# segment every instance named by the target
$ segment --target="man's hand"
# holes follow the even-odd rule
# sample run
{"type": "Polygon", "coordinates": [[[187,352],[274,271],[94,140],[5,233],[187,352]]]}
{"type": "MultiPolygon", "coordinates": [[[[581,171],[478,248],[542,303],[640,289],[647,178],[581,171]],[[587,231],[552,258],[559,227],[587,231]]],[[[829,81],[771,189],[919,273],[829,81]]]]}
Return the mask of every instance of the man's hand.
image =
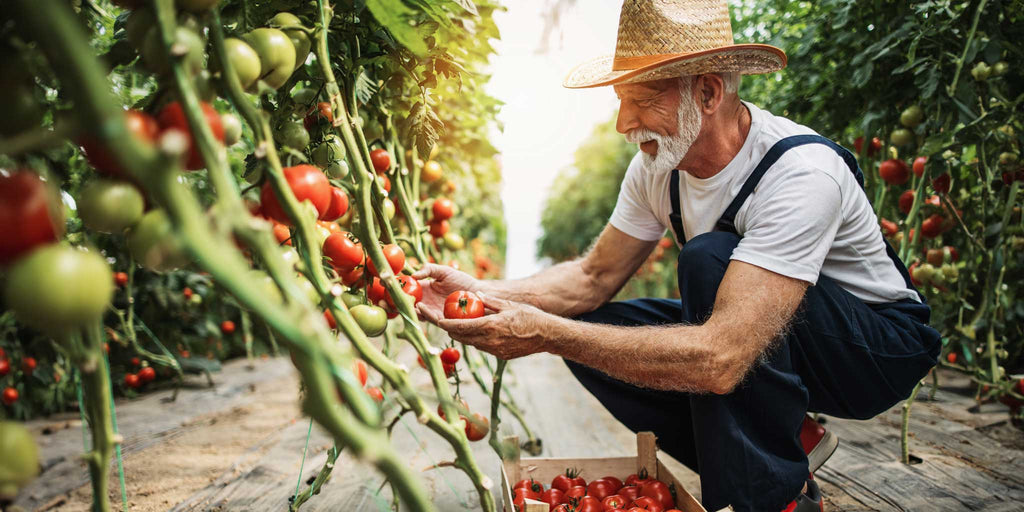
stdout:
{"type": "Polygon", "coordinates": [[[411,277],[418,280],[433,279],[421,283],[423,290],[423,298],[418,307],[421,315],[433,323],[437,323],[435,319],[443,318],[443,310],[445,299],[453,292],[463,290],[477,292],[480,287],[480,281],[465,273],[446,266],[428,263],[411,277]]]}
{"type": "Polygon", "coordinates": [[[420,304],[420,312],[429,320],[448,332],[453,339],[476,347],[503,359],[512,359],[543,351],[545,326],[560,318],[545,313],[533,306],[504,300],[478,293],[486,308],[495,313],[472,319],[446,319],[441,315],[433,316],[430,309],[420,304]]]}

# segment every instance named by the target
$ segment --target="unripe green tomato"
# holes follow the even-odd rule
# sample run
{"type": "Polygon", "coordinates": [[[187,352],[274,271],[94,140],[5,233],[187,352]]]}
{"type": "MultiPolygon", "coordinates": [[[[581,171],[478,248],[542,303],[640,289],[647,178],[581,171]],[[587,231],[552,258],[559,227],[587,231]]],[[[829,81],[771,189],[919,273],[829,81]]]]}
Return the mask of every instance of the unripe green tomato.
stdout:
{"type": "Polygon", "coordinates": [[[129,232],[127,238],[128,248],[135,260],[142,266],[151,270],[158,271],[172,270],[186,265],[189,260],[179,239],[174,235],[171,223],[162,209],[154,209],[145,214],[142,218],[129,232]]]}
{"type": "Polygon", "coordinates": [[[104,258],[96,253],[76,248],[60,243],[53,243],[36,250],[18,260],[9,270],[5,291],[6,304],[25,325],[29,325],[54,336],[60,336],[86,327],[101,320],[114,292],[113,274],[104,258]]]}
{"type": "Polygon", "coordinates": [[[358,305],[363,304],[361,297],[357,294],[348,292],[342,292],[341,298],[344,304],[350,309],[358,305]]]}
{"type": "Polygon", "coordinates": [[[198,306],[202,304],[203,300],[202,295],[196,293],[190,296],[188,300],[188,304],[192,306],[198,306]]]}
{"type": "Polygon", "coordinates": [[[217,4],[219,0],[175,0],[176,5],[181,9],[193,12],[204,12],[212,8],[217,4]]]}
{"type": "Polygon", "coordinates": [[[257,53],[249,44],[242,40],[237,38],[227,38],[224,42],[227,56],[238,79],[240,84],[243,89],[249,89],[261,75],[261,64],[260,57],[257,53]]]}
{"type": "Polygon", "coordinates": [[[458,234],[453,231],[450,231],[443,236],[445,246],[449,249],[455,251],[461,250],[465,247],[465,243],[463,238],[458,234]]]}
{"type": "Polygon", "coordinates": [[[904,146],[914,142],[914,136],[913,132],[905,128],[900,128],[893,131],[890,136],[890,141],[897,146],[904,146]]]}
{"type": "Polygon", "coordinates": [[[924,113],[921,107],[917,105],[913,105],[901,112],[900,121],[902,125],[908,128],[914,128],[923,122],[924,113]]]}
{"type": "Polygon", "coordinates": [[[271,28],[258,28],[244,35],[243,39],[253,48],[260,57],[261,69],[261,79],[271,88],[276,89],[285,84],[295,68],[295,48],[286,34],[280,30],[271,28]]]}
{"type": "Polygon", "coordinates": [[[327,167],[333,162],[341,160],[345,158],[345,151],[340,139],[337,135],[330,134],[325,137],[324,141],[313,149],[312,156],[314,164],[322,168],[327,167]]]}
{"type": "Polygon", "coordinates": [[[929,263],[924,263],[915,269],[912,276],[914,280],[926,284],[931,282],[936,274],[936,270],[934,266],[929,263]]]}
{"type": "Polygon", "coordinates": [[[1009,71],[1009,64],[1005,61],[999,61],[991,67],[991,71],[994,76],[1001,76],[1005,74],[1009,71]]]}
{"type": "Polygon", "coordinates": [[[294,113],[304,117],[316,100],[318,95],[319,90],[312,88],[302,88],[295,91],[292,96],[294,107],[294,113]]]}
{"type": "MultiPolygon", "coordinates": [[[[183,61],[184,68],[189,75],[194,75],[203,69],[204,42],[196,32],[180,26],[175,29],[175,47],[181,46],[184,50],[183,61]]],[[[149,30],[144,41],[141,56],[148,69],[156,74],[161,75],[170,73],[170,65],[168,61],[166,51],[163,46],[163,41],[158,29],[154,27],[149,30]]]]}
{"type": "Polygon", "coordinates": [[[350,312],[364,333],[369,336],[377,336],[383,333],[387,326],[387,314],[385,310],[377,306],[362,304],[351,307],[350,312]]]}
{"type": "Polygon", "coordinates": [[[345,178],[349,173],[349,167],[346,160],[339,160],[331,163],[327,167],[327,174],[330,178],[339,179],[345,178]]]}
{"type": "Polygon", "coordinates": [[[395,205],[389,198],[385,198],[383,204],[383,210],[388,219],[391,220],[394,218],[396,211],[395,205]]]}
{"type": "Polygon", "coordinates": [[[229,113],[221,114],[221,121],[224,132],[224,141],[225,145],[230,146],[236,144],[240,139],[242,132],[242,125],[240,119],[236,115],[229,113]]]}
{"type": "Polygon", "coordinates": [[[305,61],[311,49],[311,41],[305,31],[297,29],[289,29],[283,27],[302,27],[302,21],[296,16],[287,12],[280,12],[270,19],[269,25],[280,28],[287,34],[295,49],[296,55],[294,69],[298,69],[305,61]]]}
{"type": "Polygon", "coordinates": [[[286,122],[278,128],[274,135],[276,140],[281,144],[301,151],[309,144],[310,140],[309,133],[301,123],[295,122],[286,122]]]}
{"type": "Polygon", "coordinates": [[[156,26],[156,19],[152,10],[148,7],[142,7],[132,11],[129,15],[125,23],[126,39],[130,45],[138,51],[141,52],[150,29],[156,26]]]}
{"type": "Polygon", "coordinates": [[[1013,164],[1017,162],[1019,157],[1016,153],[1008,152],[1004,152],[999,155],[999,163],[1003,165],[1009,165],[1013,164]]]}
{"type": "Polygon", "coordinates": [[[954,151],[950,150],[945,150],[941,155],[944,160],[951,160],[957,157],[957,155],[954,151]]]}
{"type": "Polygon", "coordinates": [[[991,74],[991,68],[984,62],[980,62],[974,66],[971,71],[972,76],[978,81],[984,81],[988,79],[991,74]]]}
{"type": "Polygon", "coordinates": [[[132,226],[142,218],[144,211],[144,199],[142,195],[132,184],[112,180],[98,179],[90,182],[83,187],[78,200],[78,213],[85,226],[94,231],[105,233],[120,233],[132,226]]]}
{"type": "Polygon", "coordinates": [[[0,421],[0,500],[13,500],[18,489],[33,480],[39,474],[39,457],[37,444],[29,431],[22,424],[11,421],[0,421]]]}
{"type": "Polygon", "coordinates": [[[304,278],[299,278],[299,287],[307,296],[311,302],[315,305],[319,304],[321,298],[315,286],[308,280],[304,278]]]}
{"type": "Polygon", "coordinates": [[[957,267],[955,265],[948,263],[942,265],[940,269],[945,278],[951,281],[957,279],[959,274],[957,267]]]}
{"type": "Polygon", "coordinates": [[[271,303],[279,304],[283,302],[283,296],[279,288],[273,278],[264,271],[256,270],[250,270],[248,281],[255,283],[263,292],[263,298],[271,303]]]}

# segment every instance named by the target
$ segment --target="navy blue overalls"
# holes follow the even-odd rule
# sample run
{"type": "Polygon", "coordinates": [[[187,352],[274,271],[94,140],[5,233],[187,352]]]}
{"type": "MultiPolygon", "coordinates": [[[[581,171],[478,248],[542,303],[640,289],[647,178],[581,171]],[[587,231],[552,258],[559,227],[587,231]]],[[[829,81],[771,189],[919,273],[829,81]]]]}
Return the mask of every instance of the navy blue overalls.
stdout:
{"type": "MultiPolygon", "coordinates": [[[[717,510],[730,504],[738,511],[779,511],[798,495],[808,475],[807,459],[798,436],[805,412],[812,411],[844,418],[869,419],[907,397],[915,384],[936,364],[940,348],[940,334],[927,325],[931,311],[926,303],[911,300],[882,304],[866,304],[822,274],[816,285],[809,288],[787,334],[760,361],[733,392],[727,395],[699,394],[653,390],[636,387],[579,364],[565,360],[575,377],[618,419],[633,431],[652,431],[657,435],[660,448],[701,475],[702,501],[707,510],[717,510]]],[[[740,238],[733,225],[735,215],[766,172],[785,151],[799,145],[818,142],[835,150],[846,162],[863,188],[863,176],[851,152],[818,135],[799,135],[782,139],[769,150],[712,230],[685,242],[679,207],[678,171],[673,171],[671,183],[672,225],[682,246],[678,261],[678,284],[682,300],[648,298],[609,303],[576,319],[581,321],[628,326],[687,323],[699,324],[710,315],[720,283],[740,238]]],[[[888,254],[912,290],[907,269],[887,244],[888,254]]]]}

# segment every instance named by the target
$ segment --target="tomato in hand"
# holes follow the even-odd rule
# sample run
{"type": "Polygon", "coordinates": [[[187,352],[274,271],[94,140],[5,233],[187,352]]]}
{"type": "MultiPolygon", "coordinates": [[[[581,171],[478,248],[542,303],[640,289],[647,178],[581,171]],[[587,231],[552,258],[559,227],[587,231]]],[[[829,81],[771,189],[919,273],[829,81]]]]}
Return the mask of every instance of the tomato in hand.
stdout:
{"type": "Polygon", "coordinates": [[[454,215],[454,203],[449,198],[441,197],[434,201],[432,208],[433,218],[438,221],[449,219],[454,215]]]}
{"type": "MultiPolygon", "coordinates": [[[[406,275],[399,275],[397,278],[401,286],[403,292],[414,298],[414,304],[418,304],[423,299],[423,289],[418,280],[406,275]]],[[[385,295],[386,302],[391,308],[395,308],[396,306],[390,294],[385,295]]]]}
{"type": "Polygon", "coordinates": [[[391,159],[390,155],[386,150],[378,148],[370,152],[370,157],[372,165],[377,173],[383,173],[388,171],[391,166],[391,159]]]}
{"type": "Polygon", "coordinates": [[[154,368],[147,366],[139,370],[137,375],[140,381],[146,383],[153,381],[156,377],[156,373],[154,368]]]}
{"type": "Polygon", "coordinates": [[[484,307],[483,303],[476,294],[466,291],[458,291],[450,293],[445,301],[444,308],[444,317],[447,319],[470,319],[482,317],[484,314],[484,307]]]}
{"type": "Polygon", "coordinates": [[[364,255],[361,245],[358,240],[351,238],[347,232],[332,233],[325,241],[322,248],[323,254],[329,258],[335,269],[342,270],[349,270],[363,264],[364,260],[364,255]]]}
{"type": "MultiPolygon", "coordinates": [[[[181,104],[176,101],[166,105],[158,114],[157,119],[161,134],[172,129],[181,131],[188,140],[188,147],[185,165],[187,170],[196,170],[205,167],[203,160],[190,128],[181,104]]],[[[204,117],[215,139],[221,143],[224,143],[224,131],[221,116],[211,105],[201,101],[200,106],[204,117]]]]}
{"type": "MultiPolygon", "coordinates": [[[[324,173],[314,166],[306,164],[283,168],[284,175],[293,194],[299,203],[309,200],[316,209],[318,216],[327,211],[332,201],[332,188],[324,173]]],[[[291,225],[291,221],[283,210],[273,189],[269,182],[263,185],[260,196],[262,213],[270,218],[286,225],[291,225]]]]}
{"type": "Polygon", "coordinates": [[[440,355],[441,361],[445,364],[452,365],[456,364],[459,360],[461,356],[459,350],[453,347],[448,347],[443,350],[440,355]]]}
{"type": "Polygon", "coordinates": [[[341,217],[347,212],[349,205],[349,200],[347,195],[343,189],[336,187],[331,187],[331,199],[328,208],[319,217],[320,220],[329,221],[333,221],[341,217]]]}
{"type": "Polygon", "coordinates": [[[7,176],[0,174],[0,223],[3,227],[4,234],[0,239],[0,265],[8,264],[38,246],[56,241],[63,235],[65,224],[57,193],[34,173],[26,171],[17,171],[7,176]]]}
{"type": "Polygon", "coordinates": [[[479,441],[486,437],[489,430],[489,422],[488,418],[479,413],[473,413],[471,417],[466,419],[466,425],[465,430],[468,440],[473,441],[479,441]]]}
{"type": "Polygon", "coordinates": [[[640,495],[643,497],[648,497],[658,501],[662,508],[670,508],[675,505],[669,487],[663,482],[656,480],[649,480],[640,486],[640,495]]]}
{"type": "MultiPolygon", "coordinates": [[[[381,247],[381,248],[393,274],[398,275],[401,271],[405,264],[405,255],[403,250],[396,244],[388,244],[381,247]]],[[[379,274],[374,266],[372,259],[367,258],[366,263],[367,270],[375,277],[379,277],[379,274]]]]}

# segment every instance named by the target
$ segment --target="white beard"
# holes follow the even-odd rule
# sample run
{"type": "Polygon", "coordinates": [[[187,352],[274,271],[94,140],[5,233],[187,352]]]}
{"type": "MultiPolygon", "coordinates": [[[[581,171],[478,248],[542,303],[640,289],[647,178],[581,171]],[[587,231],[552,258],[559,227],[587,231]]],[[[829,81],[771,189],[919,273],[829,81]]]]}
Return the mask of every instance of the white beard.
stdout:
{"type": "Polygon", "coordinates": [[[656,174],[668,173],[673,170],[685,156],[700,132],[702,118],[702,114],[692,96],[692,87],[693,81],[692,77],[680,84],[680,102],[677,113],[677,133],[673,136],[665,136],[653,131],[645,129],[639,129],[628,132],[625,137],[627,142],[638,144],[652,140],[657,141],[656,155],[652,155],[641,151],[643,165],[646,171],[656,174]]]}

